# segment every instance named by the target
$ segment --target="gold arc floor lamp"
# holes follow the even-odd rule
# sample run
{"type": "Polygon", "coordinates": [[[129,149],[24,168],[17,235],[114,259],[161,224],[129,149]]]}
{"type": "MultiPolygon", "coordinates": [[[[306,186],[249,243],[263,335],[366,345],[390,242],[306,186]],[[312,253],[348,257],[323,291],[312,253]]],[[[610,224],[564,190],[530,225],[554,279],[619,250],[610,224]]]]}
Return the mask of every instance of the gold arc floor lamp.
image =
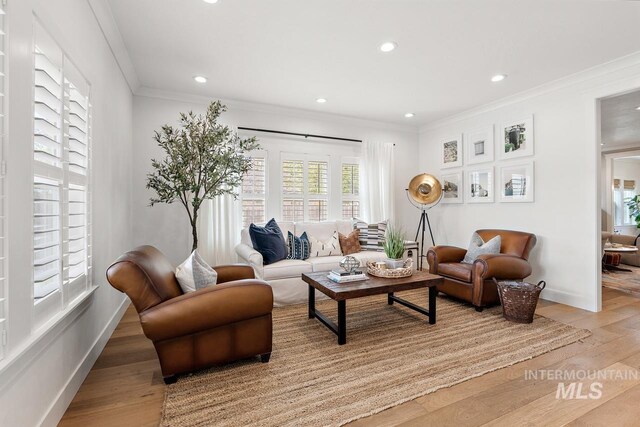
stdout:
{"type": "Polygon", "coordinates": [[[415,238],[418,242],[418,236],[421,235],[418,266],[418,269],[422,271],[424,255],[424,242],[426,227],[428,226],[432,244],[436,246],[428,216],[427,211],[439,203],[443,195],[443,190],[440,182],[434,175],[423,173],[412,178],[406,191],[407,197],[412,205],[421,210],[421,214],[415,238]]]}

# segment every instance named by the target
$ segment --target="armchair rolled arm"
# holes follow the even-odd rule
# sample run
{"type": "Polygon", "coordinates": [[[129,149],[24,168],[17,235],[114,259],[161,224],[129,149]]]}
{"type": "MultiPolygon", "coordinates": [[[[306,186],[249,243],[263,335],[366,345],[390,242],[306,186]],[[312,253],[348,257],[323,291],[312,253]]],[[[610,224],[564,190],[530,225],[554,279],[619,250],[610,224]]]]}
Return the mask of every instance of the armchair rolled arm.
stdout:
{"type": "Polygon", "coordinates": [[[435,246],[429,249],[428,255],[432,253],[435,258],[436,263],[461,262],[466,254],[467,250],[462,248],[451,246],[444,246],[435,246]]]}
{"type": "Polygon", "coordinates": [[[245,264],[234,264],[230,265],[217,266],[213,268],[217,273],[218,275],[217,283],[220,284],[232,281],[246,279],[254,279],[255,277],[254,269],[250,266],[245,264]]]}
{"type": "Polygon", "coordinates": [[[250,265],[254,269],[255,277],[259,279],[263,279],[263,270],[264,272],[263,259],[262,254],[261,254],[253,248],[245,244],[241,243],[235,247],[235,250],[240,259],[250,265]]]}
{"type": "Polygon", "coordinates": [[[488,279],[494,277],[498,279],[516,280],[521,280],[527,277],[531,274],[532,270],[531,266],[527,260],[516,256],[504,254],[484,254],[477,257],[473,265],[475,276],[484,279],[488,279]]]}
{"type": "Polygon", "coordinates": [[[253,279],[245,279],[212,286],[168,300],[140,313],[140,319],[144,333],[150,340],[159,341],[191,334],[240,321],[265,315],[271,313],[273,305],[273,297],[272,288],[264,281],[253,279]]]}

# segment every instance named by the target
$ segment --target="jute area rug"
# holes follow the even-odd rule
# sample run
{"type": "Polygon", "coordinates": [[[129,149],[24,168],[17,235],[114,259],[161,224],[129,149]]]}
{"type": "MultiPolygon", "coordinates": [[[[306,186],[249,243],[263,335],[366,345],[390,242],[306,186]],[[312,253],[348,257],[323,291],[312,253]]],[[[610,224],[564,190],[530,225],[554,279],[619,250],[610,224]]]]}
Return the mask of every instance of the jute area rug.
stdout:
{"type": "MultiPolygon", "coordinates": [[[[437,325],[428,325],[426,317],[398,305],[388,306],[384,295],[347,301],[347,345],[337,346],[337,337],[315,319],[308,320],[306,304],[273,309],[273,351],[270,363],[262,364],[256,359],[219,367],[181,378],[167,389],[161,426],[339,426],[435,391],[536,356],[587,337],[591,333],[539,316],[529,326],[504,321],[499,307],[479,313],[472,308],[442,297],[438,298],[437,325]]],[[[400,293],[399,296],[421,305],[426,306],[427,289],[400,293]]],[[[337,310],[335,301],[317,302],[317,308],[337,319],[337,310]]]]}

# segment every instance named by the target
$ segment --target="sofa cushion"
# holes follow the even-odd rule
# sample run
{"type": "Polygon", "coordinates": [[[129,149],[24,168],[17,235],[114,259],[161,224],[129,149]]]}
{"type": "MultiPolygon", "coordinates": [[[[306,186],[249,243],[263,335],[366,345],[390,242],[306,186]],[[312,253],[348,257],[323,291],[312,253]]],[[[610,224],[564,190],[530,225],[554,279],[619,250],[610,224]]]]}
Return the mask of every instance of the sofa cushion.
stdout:
{"type": "Polygon", "coordinates": [[[339,233],[339,237],[340,247],[343,255],[349,255],[355,253],[361,252],[361,246],[359,240],[359,230],[357,229],[346,235],[339,233]]]}
{"type": "Polygon", "coordinates": [[[299,278],[304,273],[308,273],[312,272],[312,266],[309,262],[301,260],[290,260],[286,259],[269,265],[265,265],[263,275],[264,280],[269,280],[287,278],[299,278]]]}
{"type": "Polygon", "coordinates": [[[369,251],[383,251],[383,244],[385,239],[385,235],[387,227],[387,220],[377,223],[369,224],[361,220],[355,219],[354,228],[360,230],[360,243],[363,249],[369,251]]]}
{"type": "MultiPolygon", "coordinates": [[[[342,255],[342,254],[338,237],[338,232],[334,231],[333,235],[329,239],[325,240],[319,239],[313,235],[309,234],[308,237],[311,247],[310,258],[316,257],[320,257],[342,255]]],[[[303,234],[307,234],[306,232],[303,234]]]]}
{"type": "Polygon", "coordinates": [[[308,262],[312,265],[312,272],[327,271],[340,268],[339,263],[345,257],[341,256],[326,256],[322,257],[309,258],[308,262]]]}
{"type": "Polygon", "coordinates": [[[288,252],[287,259],[292,259],[305,260],[309,258],[311,248],[311,244],[306,233],[302,233],[302,235],[298,237],[292,233],[288,231],[287,244],[287,250],[288,252]]]}
{"type": "Polygon", "coordinates": [[[444,276],[450,277],[456,279],[467,282],[472,282],[472,270],[473,266],[472,264],[458,263],[439,263],[437,269],[438,267],[438,274],[444,276]]]}
{"type": "Polygon", "coordinates": [[[263,257],[264,266],[287,258],[287,248],[284,236],[275,219],[271,219],[264,227],[256,226],[255,224],[251,224],[249,228],[251,238],[254,249],[260,253],[263,257]]]}
{"type": "Polygon", "coordinates": [[[336,221],[324,221],[320,222],[301,222],[295,223],[295,228],[294,235],[300,235],[306,231],[307,235],[321,241],[326,241],[330,239],[337,230],[337,225],[336,221]]]}
{"type": "Polygon", "coordinates": [[[468,264],[472,264],[479,255],[486,254],[499,254],[501,246],[501,236],[498,235],[485,242],[478,233],[473,233],[469,248],[462,262],[468,264]]]}

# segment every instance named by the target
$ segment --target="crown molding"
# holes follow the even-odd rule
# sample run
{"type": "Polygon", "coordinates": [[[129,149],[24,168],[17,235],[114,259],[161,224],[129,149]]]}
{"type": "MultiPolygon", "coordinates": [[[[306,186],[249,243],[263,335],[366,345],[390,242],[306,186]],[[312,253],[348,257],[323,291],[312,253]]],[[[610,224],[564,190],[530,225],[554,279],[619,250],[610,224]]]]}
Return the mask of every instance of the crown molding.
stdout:
{"type": "Polygon", "coordinates": [[[419,134],[442,127],[485,113],[489,112],[553,92],[583,83],[606,75],[615,72],[640,65],[640,51],[594,66],[594,67],[566,76],[500,99],[453,115],[433,122],[420,127],[419,134]]]}
{"type": "Polygon", "coordinates": [[[229,99],[221,99],[214,96],[213,97],[169,91],[143,86],[133,93],[136,96],[168,100],[189,103],[206,105],[213,99],[218,99],[230,108],[237,110],[249,112],[280,115],[307,119],[311,119],[341,123],[348,125],[391,131],[411,133],[417,135],[419,130],[418,126],[404,125],[394,123],[377,121],[355,117],[307,110],[281,106],[229,99]]]}
{"type": "Polygon", "coordinates": [[[117,63],[132,93],[135,94],[140,87],[140,82],[132,62],[121,34],[110,7],[106,0],[87,0],[90,7],[117,63]]]}

